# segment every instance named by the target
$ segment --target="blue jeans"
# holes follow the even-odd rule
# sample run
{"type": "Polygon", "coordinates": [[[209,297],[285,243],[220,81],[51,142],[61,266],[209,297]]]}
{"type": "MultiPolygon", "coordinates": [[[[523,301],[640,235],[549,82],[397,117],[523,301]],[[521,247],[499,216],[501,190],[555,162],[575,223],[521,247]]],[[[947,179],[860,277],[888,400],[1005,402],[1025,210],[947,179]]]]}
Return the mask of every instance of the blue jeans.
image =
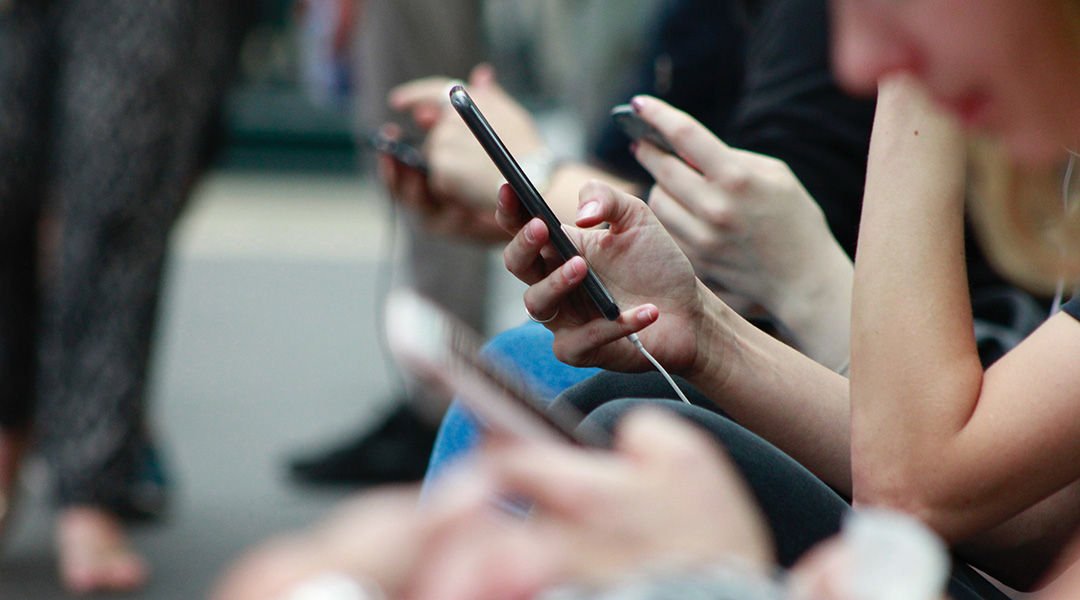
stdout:
{"type": "MultiPolygon", "coordinates": [[[[556,359],[552,351],[553,334],[538,323],[530,322],[496,335],[484,347],[483,354],[495,362],[506,365],[521,373],[540,398],[550,402],[565,389],[598,373],[601,369],[572,367],[556,359]]],[[[482,428],[461,402],[455,400],[444,417],[438,433],[424,483],[425,489],[447,467],[467,454],[480,443],[482,428]]]]}

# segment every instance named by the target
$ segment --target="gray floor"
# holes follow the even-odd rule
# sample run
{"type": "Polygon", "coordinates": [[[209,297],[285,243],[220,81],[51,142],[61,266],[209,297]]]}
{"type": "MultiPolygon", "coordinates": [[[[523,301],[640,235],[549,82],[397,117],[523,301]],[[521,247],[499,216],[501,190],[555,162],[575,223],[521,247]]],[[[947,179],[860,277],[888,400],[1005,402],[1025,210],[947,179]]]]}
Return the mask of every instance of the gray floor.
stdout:
{"type": "MultiPolygon", "coordinates": [[[[379,349],[374,306],[376,301],[375,276],[381,253],[386,211],[355,179],[215,175],[200,187],[196,202],[177,230],[153,373],[153,414],[168,453],[177,493],[175,511],[166,524],[139,531],[136,538],[154,566],[155,578],[146,592],[127,597],[145,599],[202,598],[224,564],[241,549],[272,532],[311,522],[341,495],[298,488],[287,481],[283,458],[300,450],[319,447],[374,419],[397,383],[379,349]]],[[[66,598],[56,583],[49,520],[40,473],[28,472],[21,504],[0,561],[0,599],[41,599],[66,598]]]]}

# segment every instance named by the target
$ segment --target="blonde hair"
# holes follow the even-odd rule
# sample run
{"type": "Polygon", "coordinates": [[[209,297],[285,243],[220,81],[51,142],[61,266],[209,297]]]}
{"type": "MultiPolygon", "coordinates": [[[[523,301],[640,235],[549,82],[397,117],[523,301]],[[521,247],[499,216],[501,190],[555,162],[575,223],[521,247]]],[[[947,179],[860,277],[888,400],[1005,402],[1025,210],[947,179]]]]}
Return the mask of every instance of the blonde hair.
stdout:
{"type": "MultiPolygon", "coordinates": [[[[1072,290],[1080,281],[1080,157],[1070,150],[1062,149],[1062,158],[1058,165],[1044,168],[1020,167],[1010,160],[1000,141],[984,138],[974,138],[969,141],[968,213],[981,245],[991,263],[1003,275],[1018,285],[1040,295],[1049,296],[1062,287],[1072,290]]],[[[1080,0],[1061,0],[1062,18],[1072,26],[1077,52],[1080,53],[1080,0]]]]}
{"type": "Polygon", "coordinates": [[[1050,296],[1062,282],[1068,290],[1080,280],[1080,164],[1076,174],[1072,174],[1075,155],[1063,149],[1061,162],[1055,166],[1039,169],[1017,166],[1010,161],[999,142],[985,139],[973,139],[969,145],[969,176],[968,213],[981,245],[992,265],[1014,283],[1039,295],[1050,296]]]}

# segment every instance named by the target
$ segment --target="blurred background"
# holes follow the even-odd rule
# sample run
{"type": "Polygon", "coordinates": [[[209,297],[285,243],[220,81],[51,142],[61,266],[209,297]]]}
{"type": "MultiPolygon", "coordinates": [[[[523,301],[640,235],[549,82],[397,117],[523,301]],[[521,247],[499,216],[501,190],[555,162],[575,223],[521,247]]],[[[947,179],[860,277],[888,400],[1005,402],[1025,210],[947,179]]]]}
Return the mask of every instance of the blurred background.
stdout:
{"type": "MultiPolygon", "coordinates": [[[[145,552],[155,574],[147,590],[127,597],[153,599],[203,598],[217,573],[237,552],[267,535],[311,522],[347,492],[300,487],[289,482],[286,461],[292,454],[343,436],[381,412],[400,383],[382,348],[377,308],[396,270],[395,226],[383,191],[360,168],[367,150],[350,102],[363,82],[349,80],[354,66],[338,62],[357,58],[328,51],[332,23],[322,22],[316,0],[301,11],[293,0],[260,0],[239,51],[235,83],[228,90],[216,129],[210,168],[200,175],[188,204],[170,238],[149,383],[149,421],[163,447],[175,498],[165,521],[134,530],[134,544],[145,552]]],[[[541,126],[565,153],[581,152],[588,124],[610,109],[606,102],[640,44],[654,0],[486,0],[483,29],[488,52],[505,86],[540,116],[541,126]]],[[[24,474],[20,502],[0,559],[0,599],[46,599],[67,597],[58,584],[43,466],[32,463],[24,474]]],[[[520,287],[502,271],[497,248],[491,257],[497,282],[490,293],[503,298],[489,328],[496,329],[521,322],[520,287]]]]}

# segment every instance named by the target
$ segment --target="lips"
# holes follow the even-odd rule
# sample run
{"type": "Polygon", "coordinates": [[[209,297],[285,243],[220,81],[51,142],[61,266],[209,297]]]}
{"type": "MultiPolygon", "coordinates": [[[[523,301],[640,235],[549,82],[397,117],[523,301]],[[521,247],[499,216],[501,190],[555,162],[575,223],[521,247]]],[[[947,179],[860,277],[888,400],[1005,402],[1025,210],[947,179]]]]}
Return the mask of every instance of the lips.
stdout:
{"type": "Polygon", "coordinates": [[[967,129],[985,129],[989,123],[991,115],[991,104],[989,96],[984,93],[973,92],[961,95],[936,99],[938,103],[948,111],[956,116],[967,129]]]}

